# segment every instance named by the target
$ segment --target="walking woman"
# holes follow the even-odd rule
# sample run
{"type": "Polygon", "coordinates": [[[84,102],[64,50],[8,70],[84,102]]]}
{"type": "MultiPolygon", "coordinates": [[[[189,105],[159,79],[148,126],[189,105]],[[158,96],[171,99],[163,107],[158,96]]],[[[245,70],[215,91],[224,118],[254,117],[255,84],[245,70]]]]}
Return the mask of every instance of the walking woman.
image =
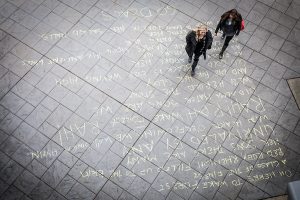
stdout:
{"type": "Polygon", "coordinates": [[[211,32],[209,31],[205,25],[201,25],[196,28],[196,29],[189,31],[186,37],[186,44],[187,42],[185,49],[189,57],[188,62],[191,63],[193,54],[194,54],[194,61],[192,65],[191,77],[195,75],[195,69],[199,60],[199,57],[203,54],[205,60],[206,58],[206,50],[211,48],[212,43],[213,39],[211,32]]]}
{"type": "Polygon", "coordinates": [[[222,15],[220,20],[217,26],[215,33],[216,37],[219,30],[220,28],[223,32],[223,34],[221,38],[222,39],[226,38],[222,48],[222,49],[219,55],[219,59],[221,59],[223,58],[223,54],[227,47],[228,47],[229,43],[234,36],[234,35],[238,36],[240,32],[241,29],[242,17],[237,11],[236,9],[233,9],[226,12],[222,15]]]}

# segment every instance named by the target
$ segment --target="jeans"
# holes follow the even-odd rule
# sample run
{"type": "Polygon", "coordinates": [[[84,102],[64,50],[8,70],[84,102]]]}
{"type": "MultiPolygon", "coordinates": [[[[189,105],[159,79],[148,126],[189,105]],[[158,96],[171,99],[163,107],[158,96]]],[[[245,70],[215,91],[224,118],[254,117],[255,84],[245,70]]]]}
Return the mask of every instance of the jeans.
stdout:
{"type": "Polygon", "coordinates": [[[193,72],[196,67],[199,60],[199,58],[202,54],[204,52],[197,52],[196,54],[195,52],[194,61],[192,65],[192,71],[193,69],[193,72]]]}
{"type": "Polygon", "coordinates": [[[226,36],[225,41],[222,48],[222,52],[224,52],[227,47],[228,47],[229,43],[232,39],[234,36],[226,36]]]}

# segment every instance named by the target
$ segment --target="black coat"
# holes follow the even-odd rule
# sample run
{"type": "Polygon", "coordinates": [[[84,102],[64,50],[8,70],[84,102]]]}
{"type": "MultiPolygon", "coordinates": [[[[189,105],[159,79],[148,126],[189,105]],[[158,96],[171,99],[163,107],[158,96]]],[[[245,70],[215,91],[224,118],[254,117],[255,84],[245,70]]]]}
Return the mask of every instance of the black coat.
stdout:
{"type": "MultiPolygon", "coordinates": [[[[239,35],[241,27],[242,19],[242,17],[239,13],[237,19],[233,22],[234,24],[234,29],[235,35],[239,35]]],[[[216,32],[217,34],[220,28],[222,31],[226,23],[226,20],[229,18],[223,18],[223,15],[226,13],[224,13],[221,18],[216,28],[215,34],[216,32]]]]}
{"type": "MultiPolygon", "coordinates": [[[[187,42],[185,49],[190,58],[192,56],[195,50],[197,42],[196,39],[196,33],[193,29],[192,31],[189,31],[186,37],[186,44],[187,42]]],[[[206,50],[211,48],[212,42],[213,42],[213,38],[211,33],[209,30],[206,32],[205,45],[203,49],[203,52],[202,52],[204,56],[204,59],[206,59],[206,50]]],[[[198,53],[200,53],[199,51],[198,53]]]]}

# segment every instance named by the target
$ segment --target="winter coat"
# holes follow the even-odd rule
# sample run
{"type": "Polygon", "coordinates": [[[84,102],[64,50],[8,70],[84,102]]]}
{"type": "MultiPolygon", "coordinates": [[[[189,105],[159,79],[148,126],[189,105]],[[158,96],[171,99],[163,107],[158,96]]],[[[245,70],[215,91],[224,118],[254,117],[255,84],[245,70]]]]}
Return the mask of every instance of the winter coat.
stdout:
{"type": "MultiPolygon", "coordinates": [[[[242,17],[239,13],[237,19],[233,21],[234,27],[234,29],[235,35],[239,35],[241,29],[242,17]]],[[[226,22],[228,18],[223,18],[223,15],[226,13],[224,13],[221,18],[216,28],[215,34],[216,32],[217,34],[220,28],[223,32],[224,30],[224,28],[226,24],[226,22]]]]}
{"type": "MultiPolygon", "coordinates": [[[[190,58],[193,54],[195,50],[197,44],[196,37],[196,31],[192,30],[190,31],[189,31],[186,37],[186,45],[185,49],[190,58]]],[[[213,43],[213,38],[211,33],[209,30],[206,32],[205,41],[205,45],[202,51],[204,58],[205,60],[206,58],[206,51],[207,49],[211,49],[212,41],[213,43]]]]}

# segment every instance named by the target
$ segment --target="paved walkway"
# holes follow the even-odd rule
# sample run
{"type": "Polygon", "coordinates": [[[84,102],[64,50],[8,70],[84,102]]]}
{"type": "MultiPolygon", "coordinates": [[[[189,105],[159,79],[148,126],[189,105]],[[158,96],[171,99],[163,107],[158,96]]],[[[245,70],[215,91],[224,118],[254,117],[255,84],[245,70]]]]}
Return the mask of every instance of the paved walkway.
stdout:
{"type": "Polygon", "coordinates": [[[288,181],[300,179],[300,113],[286,80],[300,76],[300,0],[123,0],[0,0],[0,199],[24,199],[28,200],[61,199],[99,200],[122,199],[128,200],[191,199],[261,199],[285,194],[288,181]],[[195,77],[190,77],[190,68],[184,48],[186,33],[198,23],[206,23],[213,32],[221,14],[235,7],[245,19],[245,30],[231,42],[222,60],[217,59],[223,40],[218,36],[214,37],[213,47],[208,53],[207,60],[200,59],[195,77]]]}

